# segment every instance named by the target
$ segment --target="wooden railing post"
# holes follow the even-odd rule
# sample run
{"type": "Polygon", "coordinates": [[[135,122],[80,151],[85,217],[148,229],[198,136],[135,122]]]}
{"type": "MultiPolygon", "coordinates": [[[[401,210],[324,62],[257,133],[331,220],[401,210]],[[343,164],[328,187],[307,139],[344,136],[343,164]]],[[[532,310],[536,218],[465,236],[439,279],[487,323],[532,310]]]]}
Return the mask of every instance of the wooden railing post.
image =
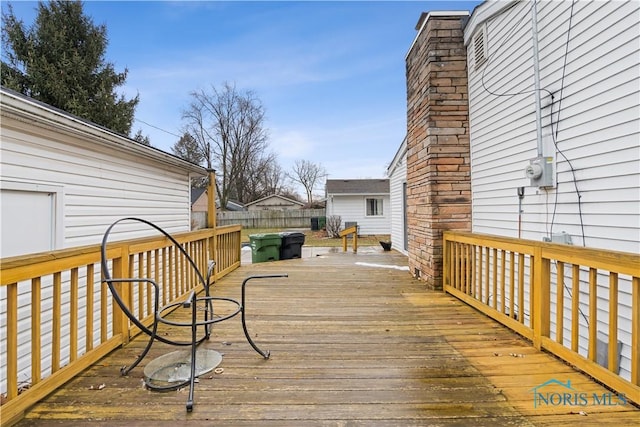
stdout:
{"type": "MultiPolygon", "coordinates": [[[[207,199],[208,203],[207,216],[207,227],[213,231],[212,235],[209,239],[209,251],[210,259],[215,261],[218,258],[217,253],[217,233],[215,232],[216,228],[217,213],[215,201],[216,197],[216,189],[215,170],[211,169],[208,169],[208,176],[207,199]]],[[[217,278],[218,266],[215,266],[212,279],[215,281],[217,278]]]]}
{"type": "MultiPolygon", "coordinates": [[[[113,331],[114,335],[122,334],[122,345],[127,344],[130,340],[129,325],[129,321],[127,317],[114,300],[113,307],[113,331]]],[[[126,245],[122,245],[119,257],[112,259],[112,278],[124,278],[128,276],[129,268],[129,247],[126,245]]],[[[125,304],[129,304],[131,284],[115,283],[114,286],[125,304]]]]}
{"type": "Polygon", "coordinates": [[[533,343],[536,349],[542,349],[542,338],[550,336],[550,260],[542,257],[542,248],[539,247],[534,249],[534,254],[532,262],[534,263],[534,278],[531,289],[533,293],[533,309],[531,314],[533,317],[532,323],[533,333],[533,343]]]}
{"type": "Polygon", "coordinates": [[[451,258],[450,260],[451,254],[450,242],[448,239],[448,235],[446,231],[443,234],[443,287],[452,285],[450,272],[451,258]]]}

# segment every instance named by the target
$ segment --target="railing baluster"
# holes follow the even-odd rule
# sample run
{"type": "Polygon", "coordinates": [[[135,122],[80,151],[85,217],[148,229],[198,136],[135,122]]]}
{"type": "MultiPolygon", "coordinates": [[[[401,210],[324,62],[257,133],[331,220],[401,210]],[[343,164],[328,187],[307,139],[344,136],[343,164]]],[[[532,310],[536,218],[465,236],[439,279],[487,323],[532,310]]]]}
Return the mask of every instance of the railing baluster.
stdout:
{"type": "MultiPolygon", "coordinates": [[[[146,314],[144,306],[145,300],[144,289],[145,291],[146,284],[138,282],[136,284],[138,297],[137,298],[138,302],[137,307],[137,317],[141,319],[145,318],[146,314]]],[[[137,273],[130,274],[130,277],[147,277],[145,272],[143,270],[145,265],[144,262],[144,253],[138,253],[136,259],[137,257],[137,273]]]]}
{"type": "Polygon", "coordinates": [[[460,262],[460,248],[461,244],[457,242],[453,245],[454,251],[454,259],[453,257],[454,262],[454,266],[456,266],[455,271],[455,277],[454,281],[455,285],[454,287],[459,290],[461,290],[460,268],[458,267],[460,262]]]}
{"type": "Polygon", "coordinates": [[[108,292],[106,283],[101,282],[100,287],[100,308],[101,312],[100,316],[100,342],[106,342],[108,335],[108,319],[107,315],[108,311],[108,292]]]}
{"type": "Polygon", "coordinates": [[[470,256],[471,264],[471,277],[470,279],[472,295],[475,298],[477,298],[478,292],[476,284],[477,276],[477,259],[476,261],[477,253],[477,245],[471,245],[471,252],[470,256]]]}
{"type": "Polygon", "coordinates": [[[70,350],[69,361],[73,362],[77,359],[78,351],[78,298],[79,276],[78,268],[71,268],[70,295],[70,323],[69,327],[70,341],[70,350]]]}
{"type": "Polygon", "coordinates": [[[161,254],[161,260],[160,258],[161,265],[162,275],[161,273],[162,279],[162,287],[163,293],[162,297],[163,305],[166,305],[170,297],[171,299],[171,291],[169,287],[170,279],[168,276],[169,272],[168,271],[168,265],[167,261],[168,257],[167,252],[167,248],[160,248],[161,254]]]}
{"type": "Polygon", "coordinates": [[[483,298],[484,298],[483,302],[486,304],[489,304],[490,296],[490,265],[491,267],[490,258],[490,247],[487,246],[485,249],[486,264],[485,275],[485,287],[484,294],[483,298]]]}
{"type": "Polygon", "coordinates": [[[477,300],[483,301],[483,286],[484,286],[483,282],[484,272],[483,273],[484,267],[484,258],[483,260],[484,254],[483,247],[478,245],[478,255],[479,259],[478,266],[478,287],[477,300]]]}
{"type": "Polygon", "coordinates": [[[501,253],[500,259],[501,263],[500,284],[500,297],[501,295],[500,302],[501,312],[505,314],[505,300],[506,282],[505,278],[506,270],[506,255],[505,250],[501,250],[500,255],[501,253]]]}
{"type": "Polygon", "coordinates": [[[590,360],[595,362],[597,359],[597,269],[591,267],[589,270],[589,333],[588,356],[590,360]]]}
{"type": "Polygon", "coordinates": [[[491,305],[494,309],[497,309],[497,304],[498,282],[498,250],[495,248],[493,248],[492,253],[493,257],[492,278],[492,285],[493,297],[491,305]]]}
{"type": "Polygon", "coordinates": [[[632,281],[632,299],[631,303],[632,313],[632,319],[631,332],[632,336],[631,361],[631,382],[636,385],[640,385],[640,277],[634,277],[632,281]]]}
{"type": "Polygon", "coordinates": [[[556,306],[556,342],[562,344],[564,339],[563,332],[564,326],[564,262],[559,261],[557,264],[557,273],[556,306]]]}
{"type": "Polygon", "coordinates": [[[535,286],[536,280],[540,280],[536,276],[535,262],[539,259],[534,256],[529,256],[529,278],[530,276],[529,285],[529,327],[533,329],[536,319],[537,312],[534,307],[535,300],[535,286]]]}
{"type": "Polygon", "coordinates": [[[52,328],[52,366],[51,368],[53,373],[57,372],[60,368],[61,322],[61,289],[62,283],[60,271],[53,274],[53,287],[52,328]]]}
{"type": "Polygon", "coordinates": [[[475,246],[471,245],[466,245],[467,251],[466,255],[467,269],[467,278],[466,278],[468,290],[468,295],[475,295],[474,284],[474,260],[473,256],[475,255],[475,246]]]}
{"type": "Polygon", "coordinates": [[[7,286],[7,368],[8,389],[7,392],[7,397],[9,400],[14,398],[18,395],[17,376],[17,348],[18,322],[17,318],[18,310],[18,287],[17,283],[12,283],[7,286]]]}
{"type": "Polygon", "coordinates": [[[175,256],[174,254],[175,250],[172,247],[168,248],[168,254],[167,265],[169,272],[170,294],[171,295],[170,300],[176,299],[179,293],[178,288],[179,284],[178,279],[176,272],[176,267],[174,261],[175,256]]]}
{"type": "Polygon", "coordinates": [[[573,264],[572,269],[572,323],[571,332],[572,336],[571,341],[572,351],[578,352],[579,346],[579,305],[580,283],[580,266],[576,264],[573,264]]]}
{"type": "MultiPolygon", "coordinates": [[[[146,309],[145,316],[151,315],[153,314],[152,301],[152,285],[147,281],[144,286],[145,290],[145,294],[146,302],[145,300],[146,309]]],[[[152,255],[153,251],[148,251],[145,253],[146,261],[146,266],[145,273],[144,277],[150,278],[154,276],[152,262],[153,260],[152,255]]]]}
{"type": "Polygon", "coordinates": [[[525,255],[522,253],[518,253],[518,275],[519,273],[518,282],[518,319],[522,325],[525,321],[524,305],[525,283],[524,279],[525,275],[525,255]]]}
{"type": "Polygon", "coordinates": [[[511,318],[515,318],[515,312],[514,308],[515,302],[515,276],[516,272],[515,267],[515,251],[510,251],[510,272],[509,295],[509,315],[511,318]]]}
{"type": "Polygon", "coordinates": [[[94,265],[89,263],[86,267],[86,293],[85,302],[86,310],[85,317],[86,315],[85,332],[85,347],[87,352],[93,349],[94,331],[93,321],[94,323],[94,265]]]}
{"type": "Polygon", "coordinates": [[[41,277],[36,277],[31,280],[31,366],[31,380],[33,385],[37,384],[42,379],[41,356],[41,321],[42,317],[41,302],[41,277]]]}
{"type": "Polygon", "coordinates": [[[617,365],[618,355],[617,343],[618,339],[618,274],[614,272],[609,272],[609,309],[608,348],[608,369],[612,372],[617,373],[618,367],[617,365]]]}

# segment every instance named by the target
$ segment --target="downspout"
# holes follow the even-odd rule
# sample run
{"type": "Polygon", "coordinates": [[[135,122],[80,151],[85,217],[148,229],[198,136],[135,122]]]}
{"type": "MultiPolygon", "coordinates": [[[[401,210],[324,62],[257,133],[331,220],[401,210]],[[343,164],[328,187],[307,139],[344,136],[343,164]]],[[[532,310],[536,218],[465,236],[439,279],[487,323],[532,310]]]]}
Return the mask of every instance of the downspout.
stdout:
{"type": "Polygon", "coordinates": [[[533,55],[534,79],[535,99],[536,121],[537,145],[537,151],[538,157],[542,157],[544,155],[542,141],[542,114],[540,88],[539,52],[538,47],[537,9],[537,0],[533,0],[532,11],[532,33],[533,55]]]}

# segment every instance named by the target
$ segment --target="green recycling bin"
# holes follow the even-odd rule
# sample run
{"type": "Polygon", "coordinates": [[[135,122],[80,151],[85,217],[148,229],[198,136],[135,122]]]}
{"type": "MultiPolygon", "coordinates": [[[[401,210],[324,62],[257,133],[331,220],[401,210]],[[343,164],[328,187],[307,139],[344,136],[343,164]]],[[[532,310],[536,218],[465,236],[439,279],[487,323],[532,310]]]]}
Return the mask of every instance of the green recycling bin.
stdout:
{"type": "Polygon", "coordinates": [[[262,262],[275,261],[279,260],[280,250],[282,242],[282,236],[278,233],[267,233],[263,234],[257,234],[249,235],[250,242],[252,253],[252,263],[258,263],[262,262]]]}
{"type": "Polygon", "coordinates": [[[322,216],[318,218],[318,226],[319,230],[322,230],[326,228],[326,216],[322,216]]]}

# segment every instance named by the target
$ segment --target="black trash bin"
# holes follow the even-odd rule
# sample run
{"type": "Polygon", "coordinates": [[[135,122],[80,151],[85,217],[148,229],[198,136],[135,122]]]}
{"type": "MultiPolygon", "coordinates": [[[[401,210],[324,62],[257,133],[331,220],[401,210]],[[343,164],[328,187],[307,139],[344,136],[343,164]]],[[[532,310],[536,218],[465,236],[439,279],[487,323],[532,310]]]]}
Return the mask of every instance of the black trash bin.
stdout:
{"type": "Polygon", "coordinates": [[[284,232],[280,233],[282,241],[280,248],[280,260],[293,259],[302,257],[302,245],[304,244],[305,238],[304,233],[296,232],[284,232]]]}
{"type": "Polygon", "coordinates": [[[317,231],[320,229],[319,226],[319,217],[312,217],[311,220],[311,230],[313,231],[317,231]]]}

